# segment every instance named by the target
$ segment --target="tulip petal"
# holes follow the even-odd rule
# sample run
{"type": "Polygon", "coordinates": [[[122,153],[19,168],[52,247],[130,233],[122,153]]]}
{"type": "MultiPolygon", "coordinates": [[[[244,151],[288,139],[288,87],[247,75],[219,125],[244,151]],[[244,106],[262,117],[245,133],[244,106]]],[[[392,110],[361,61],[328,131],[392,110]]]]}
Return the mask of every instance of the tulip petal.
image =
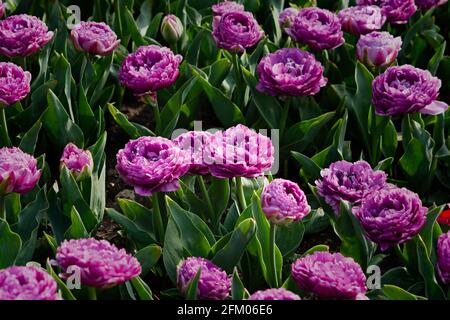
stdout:
{"type": "Polygon", "coordinates": [[[428,115],[435,115],[440,114],[444,112],[448,109],[449,105],[447,103],[440,101],[435,101],[433,102],[424,108],[420,110],[420,113],[428,115]]]}

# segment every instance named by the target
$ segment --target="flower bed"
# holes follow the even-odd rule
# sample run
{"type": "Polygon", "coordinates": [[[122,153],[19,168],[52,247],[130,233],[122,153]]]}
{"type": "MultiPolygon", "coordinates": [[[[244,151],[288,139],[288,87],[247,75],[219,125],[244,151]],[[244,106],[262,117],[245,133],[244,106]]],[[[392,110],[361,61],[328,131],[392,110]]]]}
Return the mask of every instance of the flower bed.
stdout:
{"type": "Polygon", "coordinates": [[[448,110],[450,57],[447,47],[449,8],[446,0],[306,1],[252,1],[177,0],[173,1],[96,1],[78,6],[67,1],[29,6],[26,0],[0,4],[0,300],[140,299],[145,300],[197,299],[202,300],[300,300],[324,299],[353,300],[444,300],[450,298],[450,196],[450,114],[448,110]]]}

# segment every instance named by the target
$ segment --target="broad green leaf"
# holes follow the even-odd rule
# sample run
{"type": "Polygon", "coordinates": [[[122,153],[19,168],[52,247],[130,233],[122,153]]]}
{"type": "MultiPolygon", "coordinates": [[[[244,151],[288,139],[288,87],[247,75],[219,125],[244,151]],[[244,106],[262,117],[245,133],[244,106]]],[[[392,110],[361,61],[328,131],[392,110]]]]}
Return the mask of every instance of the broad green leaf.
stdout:
{"type": "Polygon", "coordinates": [[[20,251],[22,243],[19,235],[11,231],[10,227],[6,221],[0,219],[0,269],[6,268],[10,266],[13,266],[20,251]]]}
{"type": "Polygon", "coordinates": [[[238,225],[231,235],[231,236],[228,242],[221,250],[217,252],[212,260],[215,264],[221,267],[230,274],[234,268],[239,262],[248,244],[254,235],[256,228],[256,223],[254,219],[246,219],[238,225]]]}

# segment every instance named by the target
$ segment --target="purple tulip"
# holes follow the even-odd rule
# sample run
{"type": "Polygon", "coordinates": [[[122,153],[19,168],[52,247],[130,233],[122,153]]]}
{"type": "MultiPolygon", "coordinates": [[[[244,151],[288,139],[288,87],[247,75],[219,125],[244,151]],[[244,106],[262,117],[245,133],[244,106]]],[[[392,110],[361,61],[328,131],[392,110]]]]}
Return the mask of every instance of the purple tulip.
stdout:
{"type": "Polygon", "coordinates": [[[285,30],[288,35],[292,37],[295,41],[309,45],[312,49],[316,50],[333,49],[343,44],[344,40],[341,24],[337,15],[328,10],[314,7],[306,8],[300,10],[291,26],[285,30]]]}
{"type": "Polygon", "coordinates": [[[36,17],[24,14],[10,16],[3,20],[0,21],[0,53],[10,58],[19,56],[21,57],[28,56],[36,52],[46,45],[53,37],[53,32],[49,31],[45,23],[36,17]]]}
{"type": "Polygon", "coordinates": [[[290,7],[288,7],[281,12],[279,16],[279,23],[282,30],[283,30],[291,26],[293,23],[299,11],[300,10],[290,7]]]}
{"type": "Polygon", "coordinates": [[[61,166],[65,166],[70,171],[79,179],[89,176],[92,172],[93,166],[93,160],[91,152],[87,150],[82,150],[72,143],[70,143],[64,148],[62,156],[60,160],[61,166]]]}
{"type": "Polygon", "coordinates": [[[417,7],[415,4],[414,0],[358,0],[357,3],[359,5],[376,5],[380,7],[382,11],[382,14],[386,17],[388,22],[395,24],[403,24],[407,23],[408,19],[417,11],[417,7]]]}
{"type": "Polygon", "coordinates": [[[134,186],[135,192],[142,196],[149,196],[156,192],[171,192],[179,189],[179,183],[178,179],[186,173],[190,167],[188,155],[171,141],[167,139],[159,137],[141,137],[127,143],[124,149],[119,150],[117,157],[117,162],[116,169],[124,181],[128,184],[134,186]]]}
{"type": "Polygon", "coordinates": [[[91,21],[87,22],[81,22],[74,27],[71,32],[71,37],[74,45],[77,50],[84,51],[91,54],[103,56],[109,55],[119,46],[120,42],[117,38],[117,36],[108,25],[102,22],[96,22],[91,21]]]}
{"type": "Polygon", "coordinates": [[[304,193],[297,184],[291,181],[283,179],[274,179],[270,184],[265,187],[261,195],[261,203],[262,209],[268,220],[275,224],[280,225],[288,224],[293,221],[297,221],[302,219],[310,213],[311,209],[304,193]]]}
{"type": "Polygon", "coordinates": [[[417,112],[430,115],[434,115],[442,113],[446,111],[448,107],[447,103],[437,101],[441,84],[441,80],[433,76],[429,71],[416,68],[410,65],[389,67],[384,73],[375,78],[372,84],[373,91],[372,98],[372,102],[378,115],[385,116],[392,116],[417,112]]]}
{"type": "Polygon", "coordinates": [[[4,147],[0,149],[0,195],[2,195],[14,192],[23,194],[32,190],[38,182],[42,173],[37,167],[37,160],[30,155],[15,147],[11,148],[4,147]]]}
{"type": "Polygon", "coordinates": [[[224,271],[209,260],[199,257],[190,257],[178,263],[177,270],[177,282],[179,290],[185,295],[190,284],[201,268],[201,272],[197,289],[197,298],[200,300],[226,300],[229,296],[231,285],[231,280],[225,271],[224,271]]]}
{"type": "Polygon", "coordinates": [[[339,12],[338,16],[341,22],[343,30],[351,33],[356,35],[360,35],[369,33],[375,30],[381,29],[386,20],[382,13],[380,8],[377,6],[371,5],[373,6],[360,6],[350,7],[339,12]]]}
{"type": "Polygon", "coordinates": [[[307,96],[316,94],[327,84],[327,80],[323,75],[324,69],[320,62],[315,59],[314,55],[305,51],[295,48],[284,48],[268,55],[261,60],[258,66],[257,70],[259,77],[259,81],[256,87],[259,91],[266,93],[273,96],[307,96]]]}
{"type": "Polygon", "coordinates": [[[331,164],[329,168],[321,170],[321,179],[315,181],[318,192],[333,209],[337,215],[340,209],[340,201],[343,200],[350,202],[352,204],[359,204],[364,197],[385,187],[387,176],[383,171],[374,171],[368,163],[364,161],[358,161],[353,163],[343,160],[331,164]]]}
{"type": "Polygon", "coordinates": [[[20,67],[12,63],[0,62],[0,108],[11,105],[23,99],[28,95],[30,91],[31,73],[25,71],[20,67]]]}
{"type": "Polygon", "coordinates": [[[216,16],[220,16],[224,14],[223,13],[245,11],[244,6],[233,1],[224,1],[217,4],[213,5],[211,9],[212,9],[214,15],[216,16]]]}
{"type": "Polygon", "coordinates": [[[137,277],[141,272],[141,266],[136,258],[126,253],[124,249],[119,249],[108,241],[89,238],[87,239],[80,239],[64,240],[57,249],[56,258],[56,262],[62,270],[61,278],[66,279],[76,272],[79,272],[81,279],[81,283],[88,286],[98,288],[106,288],[118,285],[137,277]]]}
{"type": "Polygon", "coordinates": [[[441,280],[445,284],[450,284],[450,231],[441,235],[438,240],[437,245],[437,255],[438,259],[437,266],[437,270],[441,280]]]}
{"type": "Polygon", "coordinates": [[[223,132],[218,132],[212,136],[210,143],[206,146],[205,151],[206,160],[212,175],[218,178],[226,178],[239,177],[254,178],[262,175],[272,167],[274,159],[274,148],[271,140],[267,137],[254,131],[243,125],[238,125],[223,132]]]}
{"type": "Polygon", "coordinates": [[[161,24],[161,33],[164,39],[169,43],[174,43],[178,42],[182,35],[184,31],[184,28],[182,23],[180,19],[176,16],[172,14],[169,14],[164,17],[161,24]]]}
{"type": "Polygon", "coordinates": [[[210,133],[201,131],[191,131],[176,137],[173,141],[178,147],[185,151],[188,156],[190,156],[189,167],[188,173],[194,175],[205,175],[209,173],[209,168],[205,160],[205,146],[209,143],[212,136],[210,133]]]}
{"type": "Polygon", "coordinates": [[[364,65],[371,67],[383,68],[392,64],[397,57],[402,45],[402,41],[400,37],[394,37],[387,32],[381,32],[375,31],[366,35],[362,35],[358,41],[356,47],[356,56],[364,65]]]}
{"type": "Polygon", "coordinates": [[[15,266],[0,270],[0,300],[61,300],[57,292],[57,283],[48,273],[36,267],[28,266],[15,266]]]}
{"type": "Polygon", "coordinates": [[[215,16],[213,20],[213,31],[212,35],[218,47],[234,52],[242,52],[246,49],[252,47],[258,43],[265,34],[251,12],[235,11],[233,12],[227,12],[220,16],[215,16]]]}
{"type": "Polygon", "coordinates": [[[420,231],[426,220],[427,208],[423,207],[420,199],[418,195],[404,188],[389,187],[370,194],[362,200],[359,207],[354,207],[353,210],[368,238],[379,245],[383,251],[397,244],[403,243],[409,240],[420,231]]]}
{"type": "Polygon", "coordinates": [[[0,0],[0,17],[1,19],[4,15],[6,10],[6,5],[0,0]]]}
{"type": "Polygon", "coordinates": [[[261,290],[254,293],[247,299],[250,300],[286,300],[284,301],[291,300],[301,300],[301,299],[298,295],[293,293],[290,291],[283,288],[277,288],[273,289],[261,290]]]}
{"type": "Polygon", "coordinates": [[[181,55],[174,55],[169,48],[152,45],[139,47],[134,53],[130,54],[124,59],[119,72],[119,79],[121,84],[129,88],[137,95],[145,95],[150,93],[154,93],[160,89],[169,87],[175,83],[179,75],[179,66],[183,58],[181,55]]]}
{"type": "Polygon", "coordinates": [[[317,252],[304,256],[292,264],[291,273],[292,277],[301,289],[307,291],[312,292],[320,298],[327,299],[344,299],[355,300],[358,296],[365,294],[367,290],[366,285],[366,278],[360,266],[351,258],[345,257],[339,253],[320,252],[317,252]]]}
{"type": "Polygon", "coordinates": [[[447,0],[416,0],[416,5],[422,10],[428,10],[434,7],[437,7],[445,4],[449,1],[447,0]]]}

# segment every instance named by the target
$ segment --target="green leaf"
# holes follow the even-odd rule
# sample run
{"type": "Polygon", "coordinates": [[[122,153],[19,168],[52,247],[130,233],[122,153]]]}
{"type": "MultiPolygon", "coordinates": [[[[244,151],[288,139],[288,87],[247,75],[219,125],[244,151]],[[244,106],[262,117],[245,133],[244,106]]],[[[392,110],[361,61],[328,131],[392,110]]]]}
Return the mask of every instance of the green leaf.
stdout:
{"type": "Polygon", "coordinates": [[[381,137],[381,149],[383,153],[386,157],[394,157],[397,149],[398,143],[398,137],[396,128],[392,121],[390,120],[387,124],[381,137]]]}
{"type": "Polygon", "coordinates": [[[148,129],[136,125],[129,121],[128,118],[111,104],[108,104],[108,109],[115,122],[132,138],[135,139],[142,136],[154,136],[155,134],[148,129]]]}
{"type": "Polygon", "coordinates": [[[328,252],[329,250],[329,246],[327,245],[317,245],[307,250],[303,255],[304,256],[311,254],[315,252],[328,252]]]}
{"type": "Polygon", "coordinates": [[[20,251],[22,243],[19,235],[11,231],[10,227],[6,221],[0,219],[0,269],[6,268],[10,266],[13,266],[20,251]]]}
{"type": "Polygon", "coordinates": [[[141,46],[147,44],[145,40],[143,38],[133,17],[133,15],[128,8],[124,8],[124,15],[126,23],[127,29],[133,41],[136,46],[141,46]]]}
{"type": "Polygon", "coordinates": [[[124,215],[121,214],[115,210],[111,208],[107,208],[106,211],[110,218],[123,227],[127,234],[131,239],[140,243],[143,245],[147,245],[155,242],[154,238],[147,232],[141,229],[130,219],[124,215]]]}
{"type": "Polygon", "coordinates": [[[141,276],[144,277],[150,270],[150,269],[154,267],[159,260],[162,254],[162,248],[156,244],[152,244],[138,251],[135,256],[140,263],[142,268],[141,276]]]}
{"type": "Polygon", "coordinates": [[[137,292],[140,299],[148,301],[149,300],[153,300],[152,292],[149,286],[138,276],[130,280],[130,281],[134,288],[137,292]]]}
{"type": "Polygon", "coordinates": [[[48,107],[42,117],[42,123],[51,141],[61,150],[69,143],[72,142],[79,146],[83,146],[84,142],[83,132],[70,118],[63,106],[55,94],[49,88],[47,97],[48,107]]]}
{"type": "Polygon", "coordinates": [[[209,195],[212,200],[212,204],[215,212],[215,219],[214,224],[220,218],[226,209],[228,205],[230,197],[230,185],[228,179],[219,179],[212,177],[210,187],[208,191],[209,195]]]}
{"type": "Polygon", "coordinates": [[[286,149],[291,150],[294,146],[299,145],[297,150],[302,151],[306,149],[309,145],[313,143],[315,138],[322,132],[323,128],[334,116],[336,112],[329,112],[319,116],[315,118],[306,120],[299,122],[288,129],[285,133],[283,137],[282,149],[286,149]]]}
{"type": "Polygon", "coordinates": [[[245,123],[245,119],[240,109],[221,91],[215,87],[214,87],[205,79],[194,69],[191,70],[200,83],[209,99],[212,106],[214,110],[216,115],[223,125],[227,127],[233,126],[239,123],[245,123]]]}
{"type": "Polygon", "coordinates": [[[297,222],[292,222],[285,226],[281,226],[277,228],[276,237],[276,243],[282,253],[283,257],[287,257],[296,251],[300,245],[302,241],[305,230],[304,224],[300,221],[295,221],[297,222]]]}
{"type": "Polygon", "coordinates": [[[433,249],[433,245],[434,241],[433,236],[434,228],[437,219],[446,206],[444,205],[429,210],[426,216],[426,222],[424,226],[422,228],[420,234],[423,241],[426,246],[428,254],[429,253],[431,253],[433,249]]]}
{"type": "Polygon", "coordinates": [[[68,239],[74,239],[87,238],[89,235],[86,229],[80,216],[75,207],[72,207],[71,214],[71,225],[65,234],[65,238],[68,239]]]}
{"type": "Polygon", "coordinates": [[[202,270],[201,266],[197,271],[196,275],[191,281],[188,286],[186,293],[186,299],[189,300],[197,300],[198,285],[200,278],[202,270]]]}
{"type": "Polygon", "coordinates": [[[393,285],[384,285],[382,289],[383,294],[390,300],[418,300],[416,296],[401,288],[393,285]]]}
{"type": "Polygon", "coordinates": [[[367,268],[373,253],[374,245],[368,240],[366,238],[358,221],[351,211],[351,207],[347,202],[341,201],[340,213],[332,223],[335,232],[341,240],[341,253],[345,256],[351,257],[362,266],[363,270],[367,268]]]}
{"type": "Polygon", "coordinates": [[[18,219],[18,223],[13,226],[13,231],[19,234],[22,240],[22,246],[17,258],[16,263],[20,265],[25,264],[33,258],[33,255],[38,245],[38,231],[41,221],[49,206],[46,196],[46,189],[41,189],[36,196],[36,198],[25,207],[20,213],[18,219]]]}
{"type": "Polygon", "coordinates": [[[428,70],[433,74],[431,75],[436,75],[438,69],[441,62],[444,57],[444,55],[446,47],[446,41],[445,41],[437,48],[436,52],[431,59],[428,64],[428,70]]]}
{"type": "Polygon", "coordinates": [[[248,244],[254,235],[256,230],[256,223],[254,219],[249,218],[240,223],[237,227],[233,232],[228,242],[222,249],[217,252],[212,260],[215,264],[221,267],[230,274],[234,268],[239,262],[241,258],[245,251],[248,244]]]}
{"type": "Polygon", "coordinates": [[[72,218],[72,206],[75,207],[87,231],[90,232],[95,228],[99,221],[97,217],[88,204],[84,198],[82,193],[75,179],[68,169],[64,165],[60,171],[60,181],[62,186],[60,191],[63,208],[64,213],[72,218]]]}
{"type": "Polygon", "coordinates": [[[33,154],[36,146],[40,131],[42,126],[41,121],[37,121],[24,135],[21,140],[19,147],[24,152],[29,154],[33,154]]]}
{"type": "Polygon", "coordinates": [[[184,248],[190,252],[193,256],[208,256],[212,246],[215,242],[213,234],[203,220],[196,215],[181,208],[178,204],[168,197],[166,197],[166,201],[167,207],[170,213],[171,217],[178,227],[180,231],[181,239],[184,248]]]}
{"type": "Polygon", "coordinates": [[[59,289],[61,290],[63,299],[66,300],[76,300],[76,299],[72,292],[68,288],[63,280],[60,278],[58,276],[53,269],[52,265],[51,264],[50,259],[47,259],[46,264],[46,269],[47,271],[57,283],[59,289]]]}
{"type": "Polygon", "coordinates": [[[233,274],[232,281],[231,294],[232,300],[244,300],[248,298],[249,297],[249,293],[248,292],[245,288],[239,276],[237,268],[235,268],[233,274]]]}
{"type": "Polygon", "coordinates": [[[153,222],[152,218],[153,214],[151,210],[140,204],[132,200],[119,198],[118,197],[117,202],[125,216],[132,220],[139,229],[144,231],[149,234],[154,239],[155,230],[153,228],[153,222]]]}
{"type": "Polygon", "coordinates": [[[436,279],[434,267],[430,260],[428,251],[426,245],[420,236],[417,236],[417,245],[418,267],[419,271],[425,282],[425,289],[426,295],[429,299],[436,300],[445,300],[445,293],[439,285],[436,279]]]}
{"type": "Polygon", "coordinates": [[[242,66],[242,73],[245,80],[250,89],[253,100],[260,114],[264,119],[271,129],[281,128],[281,115],[283,111],[281,106],[276,98],[259,92],[256,88],[257,81],[255,77],[246,69],[242,66]]]}
{"type": "Polygon", "coordinates": [[[308,157],[298,152],[292,151],[291,152],[292,156],[299,162],[302,167],[301,169],[304,175],[307,179],[309,181],[313,181],[319,178],[320,178],[320,174],[321,168],[312,160],[308,157]]]}

